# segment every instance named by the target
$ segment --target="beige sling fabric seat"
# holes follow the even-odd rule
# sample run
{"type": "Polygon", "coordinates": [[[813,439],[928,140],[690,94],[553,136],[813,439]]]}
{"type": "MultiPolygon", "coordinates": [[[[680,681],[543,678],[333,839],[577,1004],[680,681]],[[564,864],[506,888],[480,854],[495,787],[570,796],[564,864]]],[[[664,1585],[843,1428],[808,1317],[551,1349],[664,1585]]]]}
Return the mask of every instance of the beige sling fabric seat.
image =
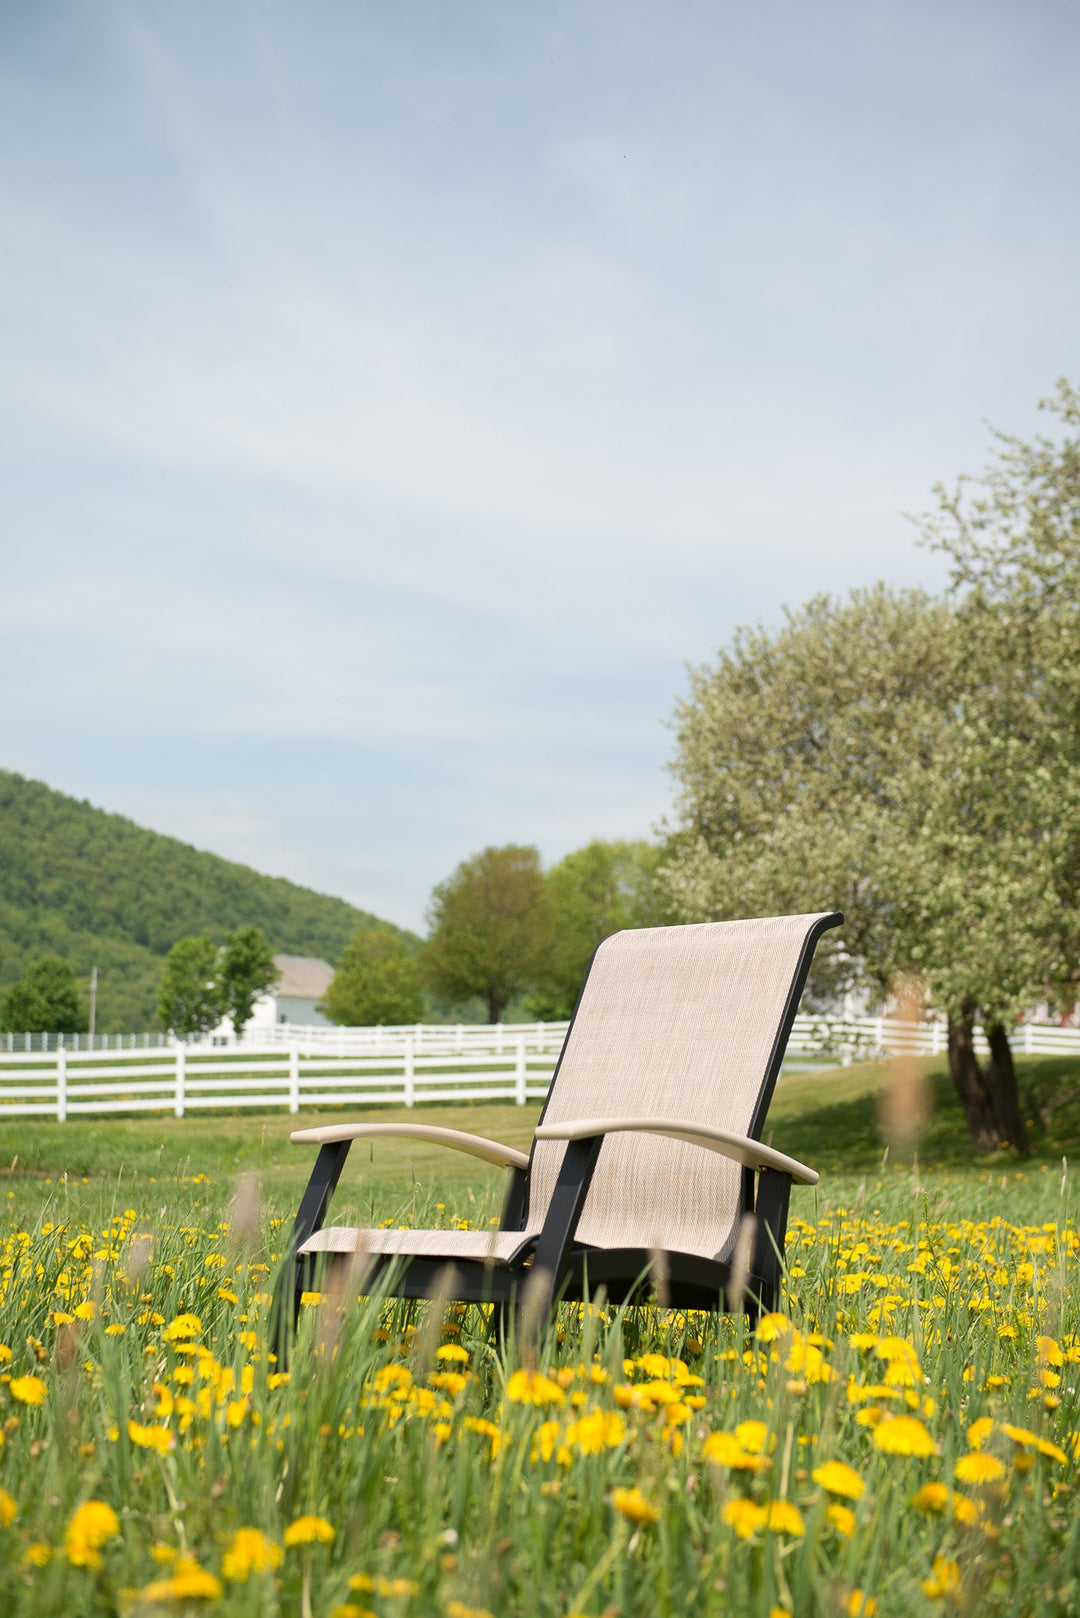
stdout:
{"type": "Polygon", "coordinates": [[[835,912],[619,932],[602,942],[592,959],[529,1155],[479,1137],[426,1124],[347,1124],[296,1131],[292,1141],[321,1146],[294,1228],[291,1249],[297,1297],[318,1264],[349,1254],[362,1254],[369,1275],[393,1273],[398,1295],[423,1296],[451,1281],[454,1297],[511,1303],[530,1268],[547,1276],[552,1295],[577,1296],[601,1283],[614,1299],[633,1295],[650,1268],[662,1273],[666,1297],[675,1305],[720,1307],[744,1216],[757,1213],[748,1295],[752,1305],[770,1307],[778,1286],[790,1185],[817,1182],[816,1172],[759,1139],[817,940],[843,918],[835,912]],[[353,1139],[389,1133],[426,1138],[512,1170],[501,1230],[490,1232],[323,1229],[326,1208],[353,1139]]]}

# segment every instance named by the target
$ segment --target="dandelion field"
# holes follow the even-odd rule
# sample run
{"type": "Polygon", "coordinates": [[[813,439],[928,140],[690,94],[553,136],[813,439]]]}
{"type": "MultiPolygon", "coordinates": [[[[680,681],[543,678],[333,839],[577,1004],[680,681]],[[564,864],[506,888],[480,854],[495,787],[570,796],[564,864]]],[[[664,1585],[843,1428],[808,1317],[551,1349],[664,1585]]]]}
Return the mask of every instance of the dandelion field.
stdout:
{"type": "MultiPolygon", "coordinates": [[[[1070,1170],[1002,1162],[932,1173],[887,1165],[865,1179],[838,1177],[793,1202],[783,1310],[758,1322],[649,1308],[565,1307],[537,1350],[491,1342],[484,1311],[401,1303],[344,1291],[332,1274],[306,1301],[288,1372],[271,1355],[269,1299],[289,1220],[246,1188],[180,1176],[114,1208],[105,1184],[23,1211],[13,1195],[0,1240],[0,1614],[282,1613],[328,1618],[513,1615],[778,1614],[1076,1613],[1080,1608],[1080,1316],[1070,1170]]],[[[418,1222],[487,1221],[498,1198],[450,1180],[426,1185],[414,1206],[418,1222]]]]}

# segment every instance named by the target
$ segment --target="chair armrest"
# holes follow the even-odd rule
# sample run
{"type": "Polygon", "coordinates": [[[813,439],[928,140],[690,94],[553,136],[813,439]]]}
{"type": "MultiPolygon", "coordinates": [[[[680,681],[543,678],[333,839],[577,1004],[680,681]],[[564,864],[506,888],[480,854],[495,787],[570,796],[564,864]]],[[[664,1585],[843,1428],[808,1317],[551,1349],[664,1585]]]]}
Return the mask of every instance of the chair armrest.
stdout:
{"type": "Polygon", "coordinates": [[[771,1169],[787,1174],[797,1184],[816,1185],[819,1179],[818,1172],[756,1140],[712,1127],[674,1120],[661,1120],[645,1118],[596,1118],[560,1124],[541,1123],[534,1132],[537,1140],[579,1140],[619,1132],[643,1132],[659,1134],[691,1143],[727,1156],[755,1171],[771,1169]]]}
{"type": "Polygon", "coordinates": [[[519,1150],[472,1134],[433,1125],[402,1123],[358,1123],[314,1127],[295,1131],[290,1134],[291,1143],[327,1145],[371,1137],[406,1137],[448,1147],[476,1157],[500,1167],[510,1167],[523,1170],[529,1166],[529,1156],[519,1150]]]}

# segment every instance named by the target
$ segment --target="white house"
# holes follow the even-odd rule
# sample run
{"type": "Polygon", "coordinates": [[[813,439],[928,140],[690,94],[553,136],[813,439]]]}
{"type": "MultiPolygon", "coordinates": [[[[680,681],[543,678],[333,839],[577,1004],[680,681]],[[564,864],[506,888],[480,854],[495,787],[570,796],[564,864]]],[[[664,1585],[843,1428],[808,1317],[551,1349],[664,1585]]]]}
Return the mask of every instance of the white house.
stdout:
{"type": "MultiPolygon", "coordinates": [[[[251,1039],[270,1032],[277,1025],[285,1023],[307,1026],[329,1027],[334,1025],[316,1007],[324,996],[334,975],[334,968],[320,958],[275,954],[273,959],[279,975],[276,985],[255,1001],[252,1017],[245,1026],[244,1037],[251,1039]]],[[[230,1038],[232,1034],[231,1024],[224,1019],[211,1037],[215,1041],[230,1038]]]]}

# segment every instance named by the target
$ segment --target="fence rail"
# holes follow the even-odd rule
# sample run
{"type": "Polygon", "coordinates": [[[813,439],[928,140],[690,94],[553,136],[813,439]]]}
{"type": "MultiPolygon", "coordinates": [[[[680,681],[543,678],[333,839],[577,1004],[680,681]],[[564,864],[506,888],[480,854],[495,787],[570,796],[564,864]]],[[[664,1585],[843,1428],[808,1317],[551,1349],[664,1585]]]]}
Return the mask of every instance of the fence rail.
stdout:
{"type": "MultiPolygon", "coordinates": [[[[474,1050],[500,1053],[514,1049],[521,1038],[533,1052],[559,1053],[569,1024],[565,1021],[516,1024],[413,1024],[347,1028],[284,1023],[253,1029],[240,1037],[208,1037],[188,1042],[188,1048],[254,1051],[296,1047],[306,1054],[328,1053],[337,1055],[402,1053],[410,1039],[416,1051],[465,1053],[474,1050]]],[[[179,1042],[173,1036],[158,1031],[120,1034],[72,1034],[0,1033],[0,1056],[65,1050],[70,1053],[172,1050],[179,1042]]]]}
{"type": "MultiPolygon", "coordinates": [[[[195,1110],[247,1107],[283,1107],[294,1113],[307,1106],[420,1103],[438,1100],[512,1100],[521,1105],[546,1095],[567,1024],[426,1026],[421,1029],[314,1030],[330,1039],[258,1046],[242,1042],[223,1046],[177,1043],[106,1049],[0,1050],[0,1117],[51,1117],[61,1121],[78,1115],[170,1111],[179,1118],[195,1110]],[[341,1035],[358,1036],[341,1050],[341,1035]]],[[[910,1024],[870,1017],[846,1019],[804,1015],[796,1017],[787,1052],[789,1068],[817,1068],[903,1053],[934,1055],[944,1052],[947,1032],[941,1022],[910,1024]]],[[[1017,1054],[1080,1054],[1080,1029],[1028,1022],[1011,1031],[1017,1054]]],[[[976,1030],[976,1050],[988,1054],[982,1031],[976,1030]]]]}

